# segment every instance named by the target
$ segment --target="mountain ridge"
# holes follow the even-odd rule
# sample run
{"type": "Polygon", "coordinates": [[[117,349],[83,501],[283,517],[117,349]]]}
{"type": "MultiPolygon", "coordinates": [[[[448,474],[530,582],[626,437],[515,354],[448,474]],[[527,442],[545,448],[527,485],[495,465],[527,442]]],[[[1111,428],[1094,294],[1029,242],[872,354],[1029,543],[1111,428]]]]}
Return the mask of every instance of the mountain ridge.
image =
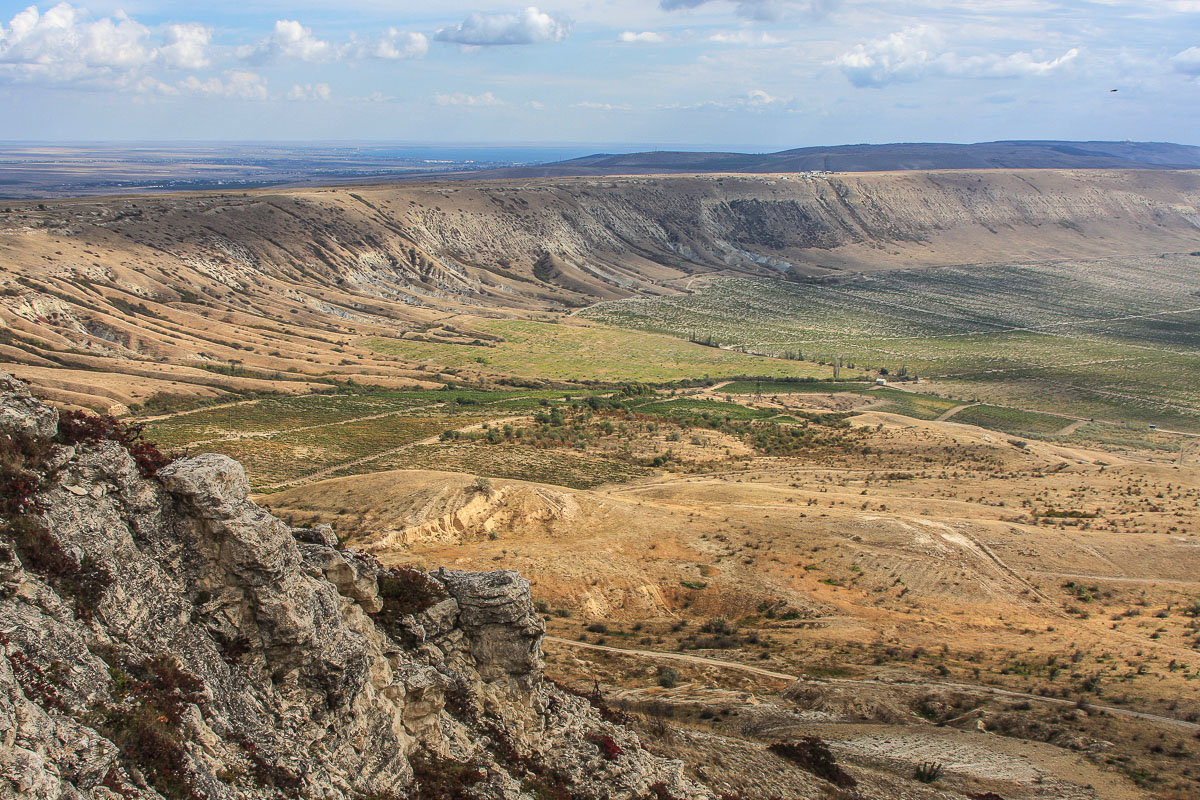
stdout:
{"type": "Polygon", "coordinates": [[[1200,147],[1164,142],[1125,142],[1050,140],[1006,140],[967,144],[919,142],[879,144],[853,144],[794,148],[763,154],[725,152],[653,151],[624,154],[601,153],[539,166],[491,170],[473,175],[547,177],[551,176],[729,172],[750,174],[821,171],[840,172],[873,172],[956,169],[1192,169],[1200,167],[1200,147]]]}

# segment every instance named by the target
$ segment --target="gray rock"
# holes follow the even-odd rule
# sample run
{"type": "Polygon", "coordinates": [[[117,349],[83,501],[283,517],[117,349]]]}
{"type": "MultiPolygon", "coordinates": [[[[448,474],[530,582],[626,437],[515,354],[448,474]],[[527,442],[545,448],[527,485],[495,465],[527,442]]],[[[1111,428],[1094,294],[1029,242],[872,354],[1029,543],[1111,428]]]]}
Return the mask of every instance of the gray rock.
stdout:
{"type": "Polygon", "coordinates": [[[58,416],[57,410],[41,403],[33,397],[24,383],[5,373],[0,373],[0,431],[9,431],[35,437],[51,438],[57,432],[58,416]]]}
{"type": "MultiPolygon", "coordinates": [[[[332,530],[296,531],[251,502],[242,466],[221,455],[179,459],[148,481],[117,442],[60,449],[44,495],[44,544],[67,560],[57,574],[39,574],[22,566],[18,544],[0,535],[0,763],[0,796],[43,799],[199,796],[243,800],[294,798],[333,800],[405,794],[413,781],[413,758],[470,762],[486,769],[489,778],[475,787],[481,800],[528,798],[520,788],[530,762],[563,779],[562,790],[582,800],[629,800],[661,782],[673,796],[697,800],[711,795],[683,778],[682,765],[647,754],[632,732],[603,721],[588,704],[541,679],[543,623],[532,606],[528,582],[515,572],[477,573],[441,570],[433,575],[448,596],[430,608],[397,621],[388,616],[378,588],[379,565],[371,556],[337,549],[332,530]],[[611,762],[598,754],[596,737],[611,737],[622,753],[611,762]],[[153,736],[155,759],[141,757],[146,736],[153,736]],[[517,752],[522,762],[493,754],[517,752]]],[[[37,436],[52,436],[54,415],[9,378],[0,378],[0,424],[37,436]]]]}

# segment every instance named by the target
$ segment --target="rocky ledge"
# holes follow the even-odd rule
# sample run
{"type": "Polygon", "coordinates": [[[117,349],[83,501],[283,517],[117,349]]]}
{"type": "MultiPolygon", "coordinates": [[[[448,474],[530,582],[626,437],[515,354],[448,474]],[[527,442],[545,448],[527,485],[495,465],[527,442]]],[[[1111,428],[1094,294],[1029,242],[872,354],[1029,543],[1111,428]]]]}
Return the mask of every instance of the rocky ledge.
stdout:
{"type": "Polygon", "coordinates": [[[211,454],[169,461],[120,424],[76,414],[63,415],[33,398],[21,382],[0,374],[0,751],[0,798],[320,798],[324,800],[389,800],[393,798],[684,798],[698,800],[711,795],[685,778],[680,764],[647,754],[632,731],[605,719],[588,700],[562,690],[542,676],[543,623],[532,607],[529,583],[515,572],[383,570],[371,556],[340,548],[329,528],[293,529],[249,500],[246,476],[237,461],[211,454]]]}

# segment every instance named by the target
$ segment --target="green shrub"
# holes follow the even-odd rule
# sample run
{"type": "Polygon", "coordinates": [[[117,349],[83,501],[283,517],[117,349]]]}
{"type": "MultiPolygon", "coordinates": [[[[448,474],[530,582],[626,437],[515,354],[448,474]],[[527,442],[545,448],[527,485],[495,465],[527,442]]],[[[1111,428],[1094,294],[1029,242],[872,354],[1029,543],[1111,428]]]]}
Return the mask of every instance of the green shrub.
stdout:
{"type": "Polygon", "coordinates": [[[933,783],[939,779],[943,772],[943,765],[939,762],[922,762],[915,767],[914,774],[914,778],[921,783],[929,784],[933,783]]]}
{"type": "Polygon", "coordinates": [[[768,748],[771,752],[796,764],[803,769],[841,788],[854,788],[858,782],[843,770],[836,762],[826,743],[817,736],[809,736],[796,741],[775,743],[768,748]]]}

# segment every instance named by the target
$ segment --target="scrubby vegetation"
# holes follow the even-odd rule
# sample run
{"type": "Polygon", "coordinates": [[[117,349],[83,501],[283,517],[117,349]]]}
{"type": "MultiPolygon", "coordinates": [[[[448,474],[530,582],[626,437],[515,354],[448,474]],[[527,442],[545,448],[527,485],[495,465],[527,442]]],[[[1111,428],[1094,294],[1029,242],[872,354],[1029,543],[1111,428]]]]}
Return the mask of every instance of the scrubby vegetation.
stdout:
{"type": "Polygon", "coordinates": [[[0,531],[9,538],[22,565],[51,583],[61,594],[74,600],[77,615],[85,619],[90,618],[98,598],[112,582],[112,576],[85,557],[81,560],[73,555],[48,531],[41,518],[45,500],[39,496],[52,475],[55,446],[90,446],[102,441],[112,441],[124,447],[134,459],[143,477],[151,477],[171,460],[154,444],[144,440],[142,426],[125,424],[110,417],[66,410],[60,416],[57,434],[50,440],[13,432],[0,433],[0,531]]]}
{"type": "MultiPolygon", "coordinates": [[[[671,333],[682,338],[707,336],[749,352],[781,355],[799,350],[811,361],[846,364],[844,370],[936,380],[965,400],[979,398],[1040,412],[1058,412],[1067,404],[1078,417],[1161,424],[1200,432],[1199,397],[1188,377],[1196,371],[1194,332],[1186,325],[1165,323],[1148,309],[1170,310],[1186,287],[1198,288],[1186,258],[1102,259],[1086,265],[1066,263],[892,272],[870,278],[806,283],[733,279],[711,280],[702,290],[681,298],[636,298],[602,303],[581,313],[589,318],[619,326],[671,333]]],[[[1042,417],[1013,417],[997,420],[1002,429],[1051,431],[1042,417]]]]}
{"type": "Polygon", "coordinates": [[[421,612],[447,597],[445,590],[425,573],[417,569],[406,567],[396,567],[382,572],[378,578],[379,595],[384,608],[376,614],[376,619],[390,630],[395,630],[399,622],[406,616],[421,612]]]}
{"type": "Polygon", "coordinates": [[[792,762],[809,772],[842,788],[854,788],[858,782],[838,765],[827,745],[823,740],[815,736],[810,736],[799,740],[772,744],[769,749],[775,754],[792,762]]]}

